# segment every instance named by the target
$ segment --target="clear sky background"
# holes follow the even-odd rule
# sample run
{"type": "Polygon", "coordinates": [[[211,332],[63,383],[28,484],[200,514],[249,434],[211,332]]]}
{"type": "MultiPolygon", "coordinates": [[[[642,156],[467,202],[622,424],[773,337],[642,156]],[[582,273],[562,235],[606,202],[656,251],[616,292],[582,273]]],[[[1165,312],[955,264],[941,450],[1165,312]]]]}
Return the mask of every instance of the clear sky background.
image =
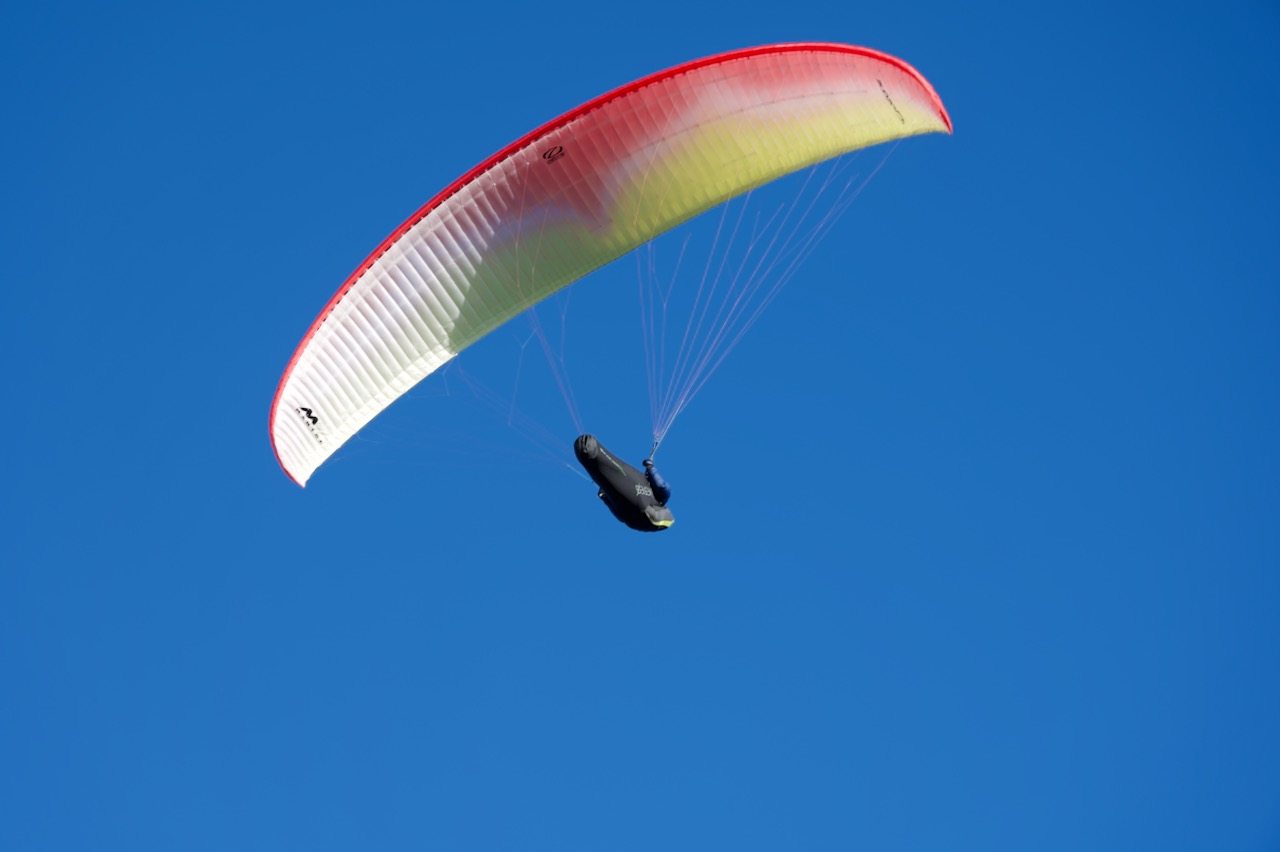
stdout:
{"type": "MultiPolygon", "coordinates": [[[[1280,12],[1272,1],[1195,4],[819,3],[294,5],[7,4],[0,14],[4,403],[0,594],[0,850],[65,850],[1280,849],[1280,172],[1277,168],[1280,12]],[[908,140],[680,421],[660,453],[679,523],[662,536],[635,535],[610,519],[582,479],[524,453],[523,436],[455,387],[431,378],[299,490],[275,465],[265,426],[275,383],[303,332],[340,282],[396,224],[465,169],[532,127],[607,89],[668,65],[735,47],[789,40],[841,40],[899,54],[932,80],[955,120],[956,134],[908,140]]],[[[597,317],[612,316],[624,349],[639,342],[634,270],[627,260],[583,281],[566,312],[568,367],[589,428],[636,462],[646,451],[648,422],[640,359],[604,357],[591,341],[597,317]]],[[[574,429],[536,357],[515,384],[522,332],[513,326],[459,359],[569,445],[574,429]]]]}

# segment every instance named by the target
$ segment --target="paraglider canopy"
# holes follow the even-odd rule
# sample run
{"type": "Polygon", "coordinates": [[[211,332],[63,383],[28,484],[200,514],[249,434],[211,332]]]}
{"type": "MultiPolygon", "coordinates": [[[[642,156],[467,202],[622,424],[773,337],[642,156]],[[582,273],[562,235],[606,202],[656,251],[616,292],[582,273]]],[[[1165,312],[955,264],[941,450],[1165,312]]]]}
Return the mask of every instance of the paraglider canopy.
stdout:
{"type": "Polygon", "coordinates": [[[395,230],[345,281],[306,333],[281,377],[270,414],[271,441],[282,468],[300,486],[338,448],[403,393],[497,326],[582,276],[710,207],[798,169],[870,145],[914,135],[952,130],[949,117],[928,81],[902,60],[865,48],[836,44],[809,43],[761,46],[708,57],[655,73],[587,102],[510,144],[457,179],[395,230]]]}

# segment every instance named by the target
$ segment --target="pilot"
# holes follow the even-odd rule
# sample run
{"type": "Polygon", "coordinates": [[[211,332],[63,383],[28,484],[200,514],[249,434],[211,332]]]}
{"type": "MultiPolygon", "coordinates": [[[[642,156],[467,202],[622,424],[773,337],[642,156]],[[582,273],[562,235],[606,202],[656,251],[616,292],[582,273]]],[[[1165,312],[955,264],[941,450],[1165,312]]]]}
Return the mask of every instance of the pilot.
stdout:
{"type": "Polygon", "coordinates": [[[638,531],[653,532],[665,530],[674,523],[674,516],[666,505],[670,498],[671,489],[655,468],[652,458],[643,460],[644,473],[609,453],[592,435],[584,434],[577,438],[574,444],[575,455],[591,478],[599,487],[598,495],[616,518],[627,526],[638,531]]]}

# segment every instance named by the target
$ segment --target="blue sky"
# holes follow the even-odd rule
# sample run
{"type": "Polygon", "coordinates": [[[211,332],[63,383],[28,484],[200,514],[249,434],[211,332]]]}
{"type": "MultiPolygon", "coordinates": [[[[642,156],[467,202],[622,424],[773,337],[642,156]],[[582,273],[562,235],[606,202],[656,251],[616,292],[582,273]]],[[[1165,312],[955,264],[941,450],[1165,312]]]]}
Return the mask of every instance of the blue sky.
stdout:
{"type": "MultiPolygon", "coordinates": [[[[0,67],[6,122],[0,220],[6,298],[0,352],[8,367],[0,586],[0,845],[5,850],[1276,849],[1280,844],[1280,462],[1280,215],[1276,141],[1280,16],[1273,4],[847,4],[779,4],[366,6],[9,5],[0,15],[0,67]],[[955,136],[907,140],[672,431],[660,454],[680,523],[663,536],[637,536],[610,520],[582,480],[520,453],[522,436],[454,386],[430,379],[300,490],[274,464],[265,427],[274,385],[302,333],[339,283],[399,221],[465,169],[531,127],[611,87],[670,64],[736,47],[788,40],[841,40],[901,55],[931,79],[955,119],[955,136]]],[[[608,363],[592,348],[593,317],[635,309],[634,270],[624,261],[583,282],[566,313],[570,372],[589,427],[638,461],[649,428],[640,361],[608,363]]],[[[498,388],[514,388],[522,331],[506,329],[462,357],[462,366],[498,388]]],[[[573,426],[537,359],[524,361],[519,404],[569,446],[573,426]]]]}

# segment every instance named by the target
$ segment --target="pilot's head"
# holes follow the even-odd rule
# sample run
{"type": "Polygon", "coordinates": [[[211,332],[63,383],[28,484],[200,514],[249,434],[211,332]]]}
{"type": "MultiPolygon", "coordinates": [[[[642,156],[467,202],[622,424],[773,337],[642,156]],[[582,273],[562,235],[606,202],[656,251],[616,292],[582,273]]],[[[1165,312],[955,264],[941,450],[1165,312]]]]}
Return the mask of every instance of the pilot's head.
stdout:
{"type": "Polygon", "coordinates": [[[675,521],[674,516],[670,510],[666,506],[651,505],[645,507],[644,511],[649,522],[655,527],[663,529],[668,528],[673,525],[675,521]]]}

